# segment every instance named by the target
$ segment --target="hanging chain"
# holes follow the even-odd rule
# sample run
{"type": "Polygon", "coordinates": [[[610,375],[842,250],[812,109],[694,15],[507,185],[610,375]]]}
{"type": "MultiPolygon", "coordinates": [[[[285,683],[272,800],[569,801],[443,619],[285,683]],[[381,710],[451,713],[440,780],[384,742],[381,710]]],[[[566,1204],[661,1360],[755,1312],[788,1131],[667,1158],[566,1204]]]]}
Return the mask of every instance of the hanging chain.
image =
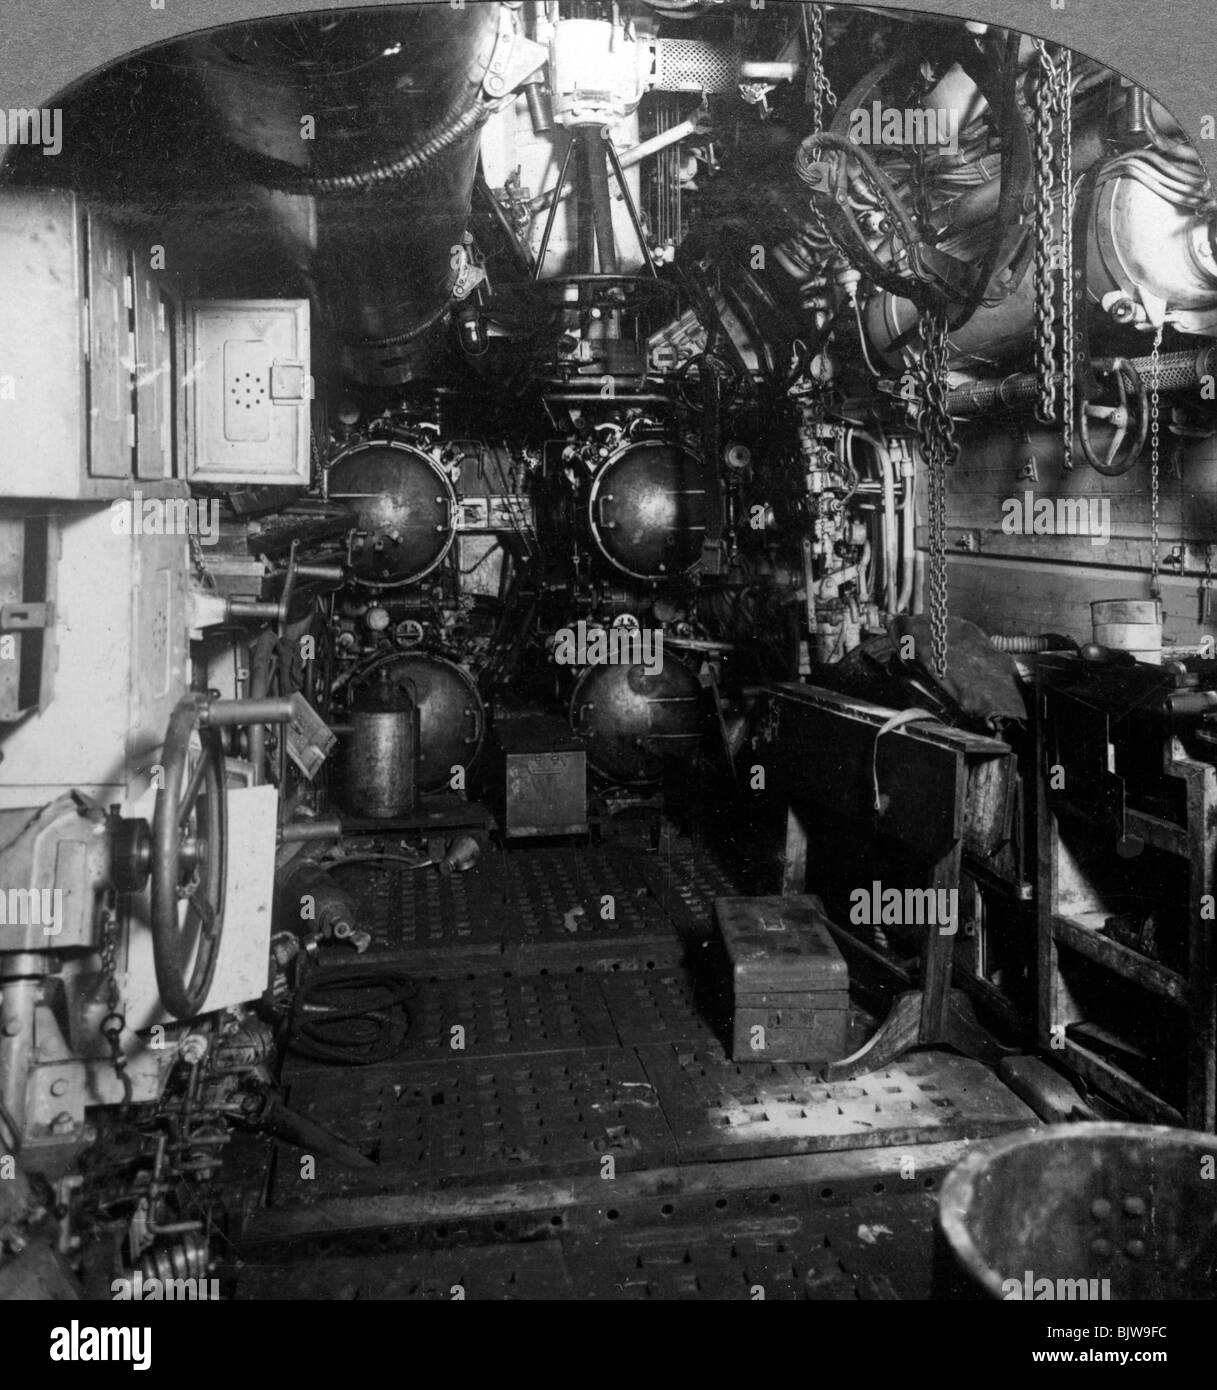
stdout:
{"type": "Polygon", "coordinates": [[[923,309],[919,319],[920,358],[918,363],[923,397],[917,418],[917,430],[927,478],[927,502],[929,537],[927,576],[931,645],[931,664],[935,677],[940,681],[946,676],[948,619],[946,469],[957,461],[959,449],[947,404],[947,322],[945,309],[923,309]]]}
{"type": "MultiPolygon", "coordinates": [[[[1056,420],[1056,390],[1057,348],[1052,254],[1053,232],[1053,194],[1055,175],[1052,140],[1059,95],[1059,72],[1044,41],[1035,40],[1040,65],[1035,91],[1036,103],[1033,115],[1035,168],[1034,247],[1034,280],[1037,369],[1037,394],[1036,417],[1041,423],[1050,424],[1056,420]]],[[[1067,355],[1070,345],[1066,340],[1065,349],[1067,355]]]]}
{"type": "Polygon", "coordinates": [[[824,20],[823,7],[818,4],[804,4],[804,11],[808,49],[807,94],[811,107],[813,133],[818,134],[822,131],[826,105],[835,108],[837,100],[827,75],[824,63],[824,20]]]}
{"type": "Polygon", "coordinates": [[[1164,329],[1160,323],[1156,331],[1151,353],[1150,423],[1151,488],[1151,526],[1150,595],[1155,599],[1160,598],[1159,567],[1159,499],[1160,467],[1160,351],[1164,329]]]}
{"type": "Polygon", "coordinates": [[[108,1011],[101,1024],[100,1031],[110,1050],[110,1060],[123,1089],[123,1107],[129,1106],[132,1099],[132,1084],[126,1071],[127,1059],[121,1048],[121,1037],[126,1025],[125,1017],[120,1011],[120,995],[116,974],[118,922],[117,914],[112,904],[107,903],[102,910],[102,932],[101,971],[106,987],[105,999],[108,1011]]]}
{"type": "MultiPolygon", "coordinates": [[[[804,3],[803,8],[807,52],[806,98],[811,108],[811,133],[814,138],[823,132],[826,106],[836,107],[836,98],[826,73],[824,59],[824,18],[822,5],[804,3]]],[[[823,244],[840,255],[840,249],[829,228],[815,196],[808,201],[812,225],[823,244]]],[[[817,144],[814,148],[817,161],[821,152],[817,144]]]]}
{"type": "Polygon", "coordinates": [[[1061,263],[1062,461],[1065,470],[1072,470],[1075,398],[1076,341],[1074,319],[1073,172],[1072,100],[1072,51],[1066,47],[1059,50],[1057,98],[1061,155],[1061,216],[1060,239],[1061,263]]]}

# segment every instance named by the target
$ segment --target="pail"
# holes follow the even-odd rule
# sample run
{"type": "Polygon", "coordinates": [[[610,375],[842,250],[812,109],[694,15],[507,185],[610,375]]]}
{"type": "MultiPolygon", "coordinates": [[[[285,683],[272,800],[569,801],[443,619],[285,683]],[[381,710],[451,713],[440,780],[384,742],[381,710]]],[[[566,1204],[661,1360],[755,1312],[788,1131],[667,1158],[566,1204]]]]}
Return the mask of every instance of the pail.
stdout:
{"type": "Polygon", "coordinates": [[[1111,599],[1091,602],[1093,642],[1108,648],[1133,654],[1138,660],[1152,664],[1162,664],[1162,610],[1160,601],[1153,599],[1111,599]]]}

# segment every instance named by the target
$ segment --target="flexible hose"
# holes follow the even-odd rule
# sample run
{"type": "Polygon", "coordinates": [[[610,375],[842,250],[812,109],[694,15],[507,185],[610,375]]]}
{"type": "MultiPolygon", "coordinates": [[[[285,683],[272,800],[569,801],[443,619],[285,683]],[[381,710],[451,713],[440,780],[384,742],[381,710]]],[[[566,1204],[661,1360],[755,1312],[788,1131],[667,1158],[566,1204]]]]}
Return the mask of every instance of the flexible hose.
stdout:
{"type": "Polygon", "coordinates": [[[400,1052],[412,1024],[405,1004],[416,992],[416,982],[404,972],[385,968],[374,970],[359,968],[347,970],[325,969],[305,976],[297,989],[288,1026],[288,1046],[295,1054],[315,1060],[344,1065],[370,1065],[390,1060],[400,1052]]]}
{"type": "Polygon", "coordinates": [[[999,651],[1011,654],[1030,654],[1053,649],[1053,638],[1047,634],[1034,635],[1006,634],[989,634],[989,642],[999,651]]]}

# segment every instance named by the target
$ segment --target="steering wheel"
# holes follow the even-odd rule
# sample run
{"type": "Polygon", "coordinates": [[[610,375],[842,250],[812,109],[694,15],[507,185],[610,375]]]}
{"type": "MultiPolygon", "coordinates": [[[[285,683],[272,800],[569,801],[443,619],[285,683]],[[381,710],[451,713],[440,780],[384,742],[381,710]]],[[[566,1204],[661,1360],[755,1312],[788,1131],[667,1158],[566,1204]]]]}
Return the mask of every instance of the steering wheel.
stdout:
{"type": "Polygon", "coordinates": [[[156,980],[163,1004],[175,1018],[188,1019],[198,1016],[213,981],[222,933],[226,872],[225,762],[220,732],[201,723],[199,702],[190,695],[179,703],[170,719],[162,753],[163,783],[157,794],[152,826],[151,861],[151,920],[156,980]],[[190,753],[191,737],[197,730],[202,750],[191,766],[190,753]],[[187,978],[192,955],[194,963],[187,978]]]}
{"type": "Polygon", "coordinates": [[[1104,476],[1119,476],[1130,470],[1140,456],[1146,440],[1148,421],[1147,397],[1145,387],[1132,364],[1125,358],[1114,358],[1108,368],[1095,367],[1097,372],[1114,377],[1118,393],[1118,404],[1114,406],[1100,405],[1079,396],[1077,415],[1078,434],[1086,459],[1093,468],[1104,476]],[[1098,457],[1091,442],[1090,421],[1096,419],[1105,422],[1112,430],[1103,458],[1098,457]],[[1134,433],[1132,413],[1129,408],[1129,387],[1136,400],[1136,420],[1134,433]]]}
{"type": "Polygon", "coordinates": [[[711,372],[718,378],[720,385],[720,408],[727,409],[735,402],[744,385],[743,375],[739,367],[724,356],[712,353],[701,353],[687,359],[678,369],[675,380],[676,391],[683,405],[698,414],[704,410],[701,386],[702,372],[711,372]]]}

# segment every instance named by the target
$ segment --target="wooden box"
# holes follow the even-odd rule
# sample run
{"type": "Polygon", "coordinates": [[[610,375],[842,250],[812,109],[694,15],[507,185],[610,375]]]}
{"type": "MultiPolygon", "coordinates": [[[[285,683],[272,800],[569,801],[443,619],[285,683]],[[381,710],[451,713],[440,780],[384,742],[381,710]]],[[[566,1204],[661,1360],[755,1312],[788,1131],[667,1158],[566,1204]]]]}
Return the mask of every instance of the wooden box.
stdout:
{"type": "Polygon", "coordinates": [[[734,996],[732,1057],[736,1061],[802,1062],[823,1064],[845,1056],[848,1003],[848,976],[846,964],[829,931],[821,902],[813,896],[777,896],[757,898],[720,898],[715,901],[715,918],[730,966],[734,996]]]}

